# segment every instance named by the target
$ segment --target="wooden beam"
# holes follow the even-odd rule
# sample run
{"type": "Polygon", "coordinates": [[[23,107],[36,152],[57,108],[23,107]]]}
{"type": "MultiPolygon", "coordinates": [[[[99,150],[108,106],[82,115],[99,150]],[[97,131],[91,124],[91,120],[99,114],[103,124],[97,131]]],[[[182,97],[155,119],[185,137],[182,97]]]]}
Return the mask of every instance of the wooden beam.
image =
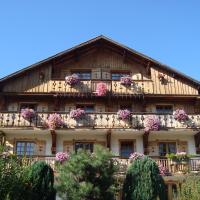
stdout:
{"type": "Polygon", "coordinates": [[[107,133],[106,137],[107,135],[106,139],[107,143],[107,147],[110,151],[111,149],[111,130],[110,128],[107,132],[107,133]]]}
{"type": "Polygon", "coordinates": [[[199,154],[200,152],[200,132],[198,132],[198,133],[194,135],[195,145],[196,149],[196,153],[199,154]]]}
{"type": "Polygon", "coordinates": [[[147,155],[148,154],[148,150],[149,140],[148,142],[149,138],[149,133],[144,133],[143,136],[143,142],[144,154],[147,155]]]}
{"type": "Polygon", "coordinates": [[[56,145],[57,139],[55,130],[51,130],[52,144],[51,149],[51,153],[54,154],[56,153],[56,145]]]}

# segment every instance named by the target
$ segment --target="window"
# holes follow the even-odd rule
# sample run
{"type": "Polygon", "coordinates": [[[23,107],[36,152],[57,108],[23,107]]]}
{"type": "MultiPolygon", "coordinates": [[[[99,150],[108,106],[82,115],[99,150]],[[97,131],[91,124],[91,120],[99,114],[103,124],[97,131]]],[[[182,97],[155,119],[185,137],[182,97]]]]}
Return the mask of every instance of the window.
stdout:
{"type": "Polygon", "coordinates": [[[134,142],[132,141],[121,141],[120,144],[120,156],[123,158],[129,158],[130,154],[134,152],[134,142]]]}
{"type": "Polygon", "coordinates": [[[112,72],[111,75],[111,79],[114,80],[120,80],[121,77],[126,76],[131,74],[128,72],[112,72]]]}
{"type": "Polygon", "coordinates": [[[171,105],[157,105],[156,108],[156,112],[161,114],[170,113],[172,114],[173,112],[173,106],[171,105]]]}
{"type": "Polygon", "coordinates": [[[128,110],[131,112],[132,112],[132,105],[120,105],[120,109],[123,110],[127,109],[128,110]]]}
{"type": "Polygon", "coordinates": [[[94,105],[77,105],[76,108],[80,108],[84,110],[86,112],[94,112],[94,105]]]}
{"type": "Polygon", "coordinates": [[[89,71],[81,71],[83,72],[79,71],[76,71],[71,73],[75,74],[79,76],[79,79],[83,79],[90,80],[91,78],[91,72],[89,71]]]}
{"type": "Polygon", "coordinates": [[[75,151],[76,153],[78,149],[82,149],[87,150],[91,152],[93,152],[93,143],[89,142],[75,142],[75,151]]]}
{"type": "Polygon", "coordinates": [[[25,156],[30,156],[34,155],[35,144],[34,142],[26,141],[19,141],[17,142],[16,143],[16,154],[22,156],[27,155],[25,156]]]}
{"type": "Polygon", "coordinates": [[[37,109],[37,104],[33,103],[21,103],[20,106],[20,110],[23,109],[28,108],[32,109],[36,111],[37,109]]]}
{"type": "Polygon", "coordinates": [[[159,143],[159,155],[162,156],[166,156],[166,154],[175,153],[176,153],[176,143],[174,142],[163,142],[159,143]]]}

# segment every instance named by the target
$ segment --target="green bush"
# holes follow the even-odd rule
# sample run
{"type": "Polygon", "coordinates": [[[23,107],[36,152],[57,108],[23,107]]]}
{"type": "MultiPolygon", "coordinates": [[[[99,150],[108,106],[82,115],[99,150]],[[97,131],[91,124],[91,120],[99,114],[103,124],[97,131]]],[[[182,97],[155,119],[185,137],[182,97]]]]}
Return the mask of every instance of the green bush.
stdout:
{"type": "Polygon", "coordinates": [[[177,198],[174,199],[179,200],[199,200],[200,198],[200,177],[198,176],[187,176],[185,180],[182,184],[179,190],[178,189],[178,193],[177,198]]]}
{"type": "Polygon", "coordinates": [[[165,186],[164,181],[160,175],[159,173],[159,169],[155,161],[147,157],[146,157],[142,159],[135,160],[128,169],[127,173],[123,187],[123,200],[157,200],[157,196],[161,200],[166,200],[167,198],[166,190],[165,186]]]}
{"type": "Polygon", "coordinates": [[[117,170],[112,159],[112,154],[108,150],[104,148],[99,146],[95,146],[93,154],[87,151],[82,150],[78,150],[78,152],[71,155],[69,160],[62,164],[58,166],[59,173],[57,183],[58,181],[57,190],[59,195],[62,199],[73,200],[115,200],[116,185],[116,181],[114,178],[114,174],[117,170]]]}

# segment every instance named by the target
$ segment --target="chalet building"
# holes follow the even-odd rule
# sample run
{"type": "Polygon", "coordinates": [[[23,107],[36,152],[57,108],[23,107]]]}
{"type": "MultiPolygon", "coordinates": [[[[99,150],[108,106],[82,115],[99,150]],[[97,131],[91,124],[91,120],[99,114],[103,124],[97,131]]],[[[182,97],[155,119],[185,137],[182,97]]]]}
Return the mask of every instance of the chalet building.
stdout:
{"type": "Polygon", "coordinates": [[[93,150],[94,144],[100,144],[110,149],[119,159],[124,160],[133,152],[145,153],[154,158],[159,162],[169,153],[184,152],[193,155],[200,153],[200,82],[193,79],[161,63],[132,49],[103,36],[99,36],[95,38],[46,59],[0,79],[0,126],[1,142],[6,142],[10,151],[18,155],[50,157],[61,151],[68,152],[81,148],[93,150]],[[58,113],[64,123],[61,127],[51,130],[45,125],[51,113],[58,113]],[[145,119],[150,116],[156,117],[160,122],[159,130],[152,130],[147,134],[145,130],[145,119]],[[183,109],[188,116],[187,122],[177,120],[173,113],[178,109],[183,109]],[[23,117],[20,111],[25,108],[29,108],[35,110],[35,116],[29,120],[23,117]],[[78,108],[85,110],[85,115],[79,119],[72,118],[69,112],[78,108]],[[79,78],[79,83],[70,85],[66,82],[65,78],[75,73],[79,78]],[[127,120],[119,117],[118,111],[126,109],[131,113],[127,120]],[[99,83],[106,85],[106,93],[98,96],[97,91],[99,83]],[[123,84],[121,80],[123,76],[130,76],[132,80],[131,84],[123,84]]]}

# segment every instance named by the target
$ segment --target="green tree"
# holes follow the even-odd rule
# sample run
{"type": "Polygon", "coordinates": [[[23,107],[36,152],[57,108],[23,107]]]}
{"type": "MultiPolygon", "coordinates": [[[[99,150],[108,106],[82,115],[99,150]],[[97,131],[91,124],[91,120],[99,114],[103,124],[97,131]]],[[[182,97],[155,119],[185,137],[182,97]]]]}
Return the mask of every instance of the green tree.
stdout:
{"type": "Polygon", "coordinates": [[[163,178],[162,177],[159,173],[159,169],[155,161],[147,157],[142,158],[144,159],[139,159],[134,161],[128,169],[127,173],[123,187],[123,200],[157,200],[157,196],[158,197],[162,200],[166,200],[167,198],[166,190],[163,178]]]}
{"type": "Polygon", "coordinates": [[[182,184],[179,190],[178,189],[178,194],[176,198],[176,200],[199,200],[200,198],[200,177],[198,176],[187,176],[185,179],[185,180],[182,184]]]}
{"type": "Polygon", "coordinates": [[[57,190],[62,199],[73,200],[115,200],[116,185],[116,181],[114,178],[114,173],[118,170],[114,163],[112,159],[112,154],[108,150],[104,148],[99,146],[95,146],[93,154],[88,151],[80,150],[76,153],[72,153],[69,160],[62,164],[58,166],[59,173],[57,183],[58,181],[57,190]]]}

